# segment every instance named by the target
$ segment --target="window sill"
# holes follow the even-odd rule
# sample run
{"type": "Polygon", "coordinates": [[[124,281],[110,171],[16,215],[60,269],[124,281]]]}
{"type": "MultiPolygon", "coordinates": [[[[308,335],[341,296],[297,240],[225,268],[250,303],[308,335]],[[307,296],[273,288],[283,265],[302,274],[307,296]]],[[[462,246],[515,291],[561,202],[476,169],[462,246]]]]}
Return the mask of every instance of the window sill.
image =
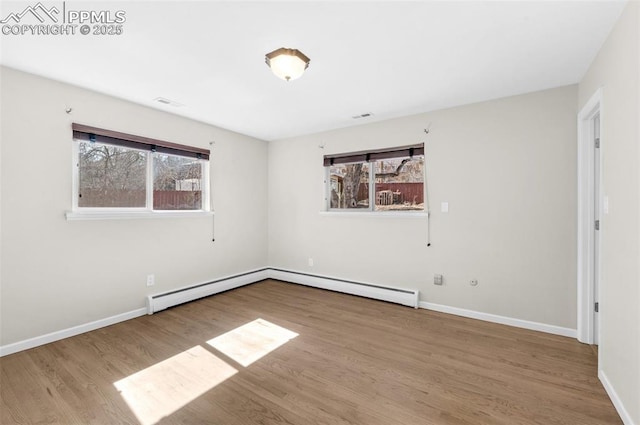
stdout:
{"type": "Polygon", "coordinates": [[[319,211],[321,216],[350,217],[383,218],[425,218],[429,217],[429,213],[425,211],[380,211],[376,212],[372,211],[319,211]]]}
{"type": "Polygon", "coordinates": [[[188,218],[214,216],[214,212],[197,210],[199,211],[137,211],[133,212],[124,211],[120,212],[108,211],[70,211],[65,213],[66,221],[87,220],[109,220],[132,219],[154,219],[177,218],[188,218]]]}

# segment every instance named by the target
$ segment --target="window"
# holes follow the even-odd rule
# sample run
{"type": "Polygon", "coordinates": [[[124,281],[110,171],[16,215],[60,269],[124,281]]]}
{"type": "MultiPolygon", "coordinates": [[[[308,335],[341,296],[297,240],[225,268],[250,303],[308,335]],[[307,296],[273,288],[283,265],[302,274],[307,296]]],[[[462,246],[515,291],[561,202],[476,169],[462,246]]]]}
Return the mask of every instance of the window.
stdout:
{"type": "Polygon", "coordinates": [[[79,142],[78,169],[78,207],[83,208],[91,207],[108,208],[144,208],[146,204],[146,172],[147,152],[103,144],[84,142],[79,142]]]}
{"type": "Polygon", "coordinates": [[[202,209],[202,175],[203,161],[172,155],[155,153],[153,160],[153,206],[155,210],[197,210],[202,209]]]}
{"type": "Polygon", "coordinates": [[[359,163],[339,164],[330,166],[329,171],[331,186],[330,208],[334,209],[357,208],[369,209],[369,199],[369,163],[357,162],[359,163]]]}
{"type": "Polygon", "coordinates": [[[407,147],[324,156],[324,161],[327,177],[327,208],[332,211],[351,210],[378,211],[424,211],[424,148],[422,144],[407,147]]]}
{"type": "Polygon", "coordinates": [[[73,123],[74,157],[77,162],[74,168],[74,211],[208,211],[208,167],[209,151],[207,150],[90,127],[73,123]]]}

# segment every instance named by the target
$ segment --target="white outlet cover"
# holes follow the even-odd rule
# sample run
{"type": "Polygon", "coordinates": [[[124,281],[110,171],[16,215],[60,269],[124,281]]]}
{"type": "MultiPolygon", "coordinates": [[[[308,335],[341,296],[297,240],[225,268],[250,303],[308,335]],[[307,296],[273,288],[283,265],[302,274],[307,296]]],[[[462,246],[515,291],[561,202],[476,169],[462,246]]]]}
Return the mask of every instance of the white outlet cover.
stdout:
{"type": "Polygon", "coordinates": [[[449,203],[447,202],[442,202],[441,205],[441,212],[445,213],[449,212],[449,203]]]}

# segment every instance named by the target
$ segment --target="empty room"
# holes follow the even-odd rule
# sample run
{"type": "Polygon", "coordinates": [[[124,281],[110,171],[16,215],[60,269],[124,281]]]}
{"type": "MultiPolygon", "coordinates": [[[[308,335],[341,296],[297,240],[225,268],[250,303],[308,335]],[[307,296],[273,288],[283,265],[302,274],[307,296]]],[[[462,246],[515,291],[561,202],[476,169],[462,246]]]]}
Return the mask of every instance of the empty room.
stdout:
{"type": "Polygon", "coordinates": [[[0,424],[432,425],[521,424],[640,425],[640,2],[633,0],[578,1],[34,1],[2,1],[0,9],[0,424]]]}

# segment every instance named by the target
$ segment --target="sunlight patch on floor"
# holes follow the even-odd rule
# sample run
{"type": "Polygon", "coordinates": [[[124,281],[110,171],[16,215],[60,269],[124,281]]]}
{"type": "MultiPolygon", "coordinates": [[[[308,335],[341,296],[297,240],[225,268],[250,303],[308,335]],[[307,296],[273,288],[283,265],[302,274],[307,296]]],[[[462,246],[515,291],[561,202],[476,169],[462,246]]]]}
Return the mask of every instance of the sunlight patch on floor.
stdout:
{"type": "Polygon", "coordinates": [[[212,339],[207,342],[211,346],[245,367],[246,367],[299,335],[299,334],[260,318],[212,339]]]}
{"type": "Polygon", "coordinates": [[[118,381],[114,385],[142,425],[151,425],[156,423],[164,417],[168,416],[203,394],[237,373],[237,370],[201,346],[196,346],[190,349],[118,381]]]}

